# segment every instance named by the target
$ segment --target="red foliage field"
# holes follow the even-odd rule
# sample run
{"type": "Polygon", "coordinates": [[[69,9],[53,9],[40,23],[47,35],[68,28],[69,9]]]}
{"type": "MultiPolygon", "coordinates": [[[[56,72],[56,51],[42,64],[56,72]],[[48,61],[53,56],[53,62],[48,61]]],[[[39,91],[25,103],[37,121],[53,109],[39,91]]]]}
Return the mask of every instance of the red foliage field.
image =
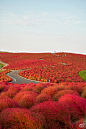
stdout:
{"type": "Polygon", "coordinates": [[[49,57],[51,58],[43,58],[45,59],[41,61],[41,65],[39,61],[38,64],[32,67],[32,69],[24,70],[26,71],[22,71],[18,74],[26,78],[39,81],[47,82],[48,78],[49,79],[51,83],[64,82],[86,82],[78,75],[79,71],[84,70],[86,70],[86,56],[85,56],[74,54],[67,53],[66,56],[57,56],[57,54],[52,56],[49,57]],[[80,63],[81,59],[84,62],[80,63]]]}
{"type": "Polygon", "coordinates": [[[77,54],[71,53],[55,53],[54,55],[50,53],[0,53],[0,59],[4,62],[9,64],[8,66],[4,67],[4,69],[13,70],[22,69],[26,69],[28,70],[21,71],[19,74],[19,75],[32,80],[36,80],[46,82],[49,78],[51,83],[64,82],[86,82],[78,75],[79,71],[84,70],[86,70],[86,55],[77,54]]]}
{"type": "Polygon", "coordinates": [[[55,53],[54,55],[50,53],[0,53],[0,57],[1,61],[10,64],[2,69],[4,69],[4,72],[0,72],[0,129],[54,129],[79,129],[79,125],[80,121],[81,120],[85,118],[86,116],[86,82],[78,75],[79,71],[84,70],[86,70],[86,55],[77,54],[71,53],[55,53]],[[25,83],[21,84],[16,84],[10,83],[8,82],[13,80],[8,76],[5,74],[12,70],[16,70],[19,69],[24,70],[19,73],[19,75],[29,79],[41,81],[41,82],[36,84],[32,83],[26,84],[25,83]],[[51,82],[47,82],[48,78],[51,82]],[[42,82],[46,82],[46,83],[42,83],[42,82]],[[79,122],[75,123],[77,121],[79,121],[79,122]]]}

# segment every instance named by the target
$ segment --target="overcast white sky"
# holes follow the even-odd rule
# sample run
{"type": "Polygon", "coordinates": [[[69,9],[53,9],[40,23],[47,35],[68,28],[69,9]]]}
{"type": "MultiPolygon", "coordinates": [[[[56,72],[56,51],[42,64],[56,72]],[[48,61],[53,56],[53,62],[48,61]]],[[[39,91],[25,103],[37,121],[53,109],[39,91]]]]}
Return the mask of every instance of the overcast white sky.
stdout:
{"type": "Polygon", "coordinates": [[[86,53],[86,0],[0,0],[0,50],[8,51],[29,52],[35,53],[38,52],[52,52],[57,51],[62,52],[67,52],[86,53]]]}

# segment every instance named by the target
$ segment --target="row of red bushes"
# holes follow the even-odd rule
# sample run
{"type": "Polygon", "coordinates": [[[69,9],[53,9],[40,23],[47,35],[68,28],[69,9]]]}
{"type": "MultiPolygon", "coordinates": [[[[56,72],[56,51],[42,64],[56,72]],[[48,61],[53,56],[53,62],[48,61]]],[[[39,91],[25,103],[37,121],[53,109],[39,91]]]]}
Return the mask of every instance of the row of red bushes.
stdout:
{"type": "Polygon", "coordinates": [[[75,125],[72,123],[82,118],[86,117],[86,83],[85,83],[65,82],[57,84],[49,83],[41,83],[33,84],[35,83],[23,84],[15,84],[9,83],[3,82],[5,83],[0,83],[0,121],[1,129],[17,129],[21,128],[22,129],[24,128],[29,129],[27,128],[34,129],[77,129],[77,125],[78,123],[75,125]]]}

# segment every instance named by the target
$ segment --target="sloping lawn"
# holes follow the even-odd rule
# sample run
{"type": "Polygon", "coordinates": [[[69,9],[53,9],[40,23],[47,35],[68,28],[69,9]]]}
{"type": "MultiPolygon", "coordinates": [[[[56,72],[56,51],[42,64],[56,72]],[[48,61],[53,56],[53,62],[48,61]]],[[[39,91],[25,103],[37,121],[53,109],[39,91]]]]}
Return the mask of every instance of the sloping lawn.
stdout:
{"type": "Polygon", "coordinates": [[[86,70],[81,71],[79,72],[79,76],[86,81],[86,70]]]}
{"type": "Polygon", "coordinates": [[[3,64],[0,63],[0,67],[3,67],[3,64]]]}

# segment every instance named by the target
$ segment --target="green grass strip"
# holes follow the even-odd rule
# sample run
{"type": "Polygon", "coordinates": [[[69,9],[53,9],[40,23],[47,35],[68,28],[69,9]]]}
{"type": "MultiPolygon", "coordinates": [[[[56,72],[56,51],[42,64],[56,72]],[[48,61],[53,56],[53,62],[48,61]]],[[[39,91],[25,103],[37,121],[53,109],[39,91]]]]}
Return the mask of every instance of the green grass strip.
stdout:
{"type": "Polygon", "coordinates": [[[84,80],[86,81],[86,70],[81,71],[79,72],[79,76],[84,80]]]}
{"type": "Polygon", "coordinates": [[[0,63],[0,67],[3,67],[3,64],[0,63]]]}

